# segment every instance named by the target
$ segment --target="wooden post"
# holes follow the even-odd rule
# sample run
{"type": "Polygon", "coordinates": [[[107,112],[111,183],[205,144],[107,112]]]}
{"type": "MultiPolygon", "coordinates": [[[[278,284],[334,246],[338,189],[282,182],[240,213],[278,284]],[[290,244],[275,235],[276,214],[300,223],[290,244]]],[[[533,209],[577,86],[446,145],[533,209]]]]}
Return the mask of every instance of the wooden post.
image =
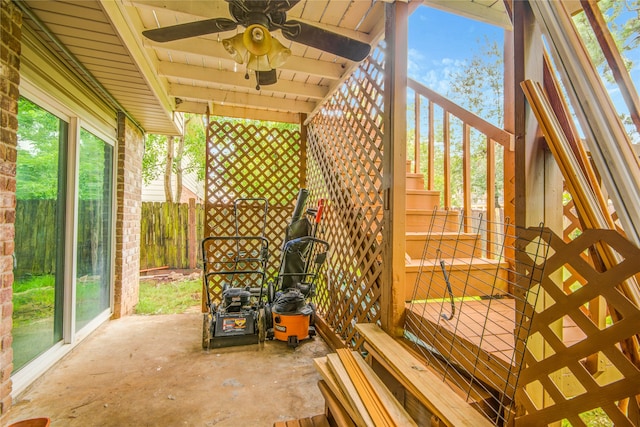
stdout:
{"type": "MultiPolygon", "coordinates": [[[[515,1],[513,5],[514,36],[513,41],[514,61],[513,86],[515,137],[515,225],[521,227],[537,226],[542,222],[557,234],[562,235],[563,228],[562,185],[562,176],[551,152],[547,149],[538,124],[518,84],[527,79],[543,81],[543,42],[540,28],[536,22],[529,2],[515,1]]],[[[536,357],[545,358],[553,351],[548,344],[541,339],[530,338],[526,345],[536,357]]],[[[551,401],[549,396],[542,387],[528,386],[527,392],[537,407],[541,408],[551,401]]],[[[546,294],[540,293],[537,302],[541,307],[546,307],[554,303],[546,294]]],[[[518,301],[523,301],[526,294],[525,284],[514,290],[518,301]]],[[[551,325],[558,337],[562,337],[562,320],[551,325]]],[[[551,379],[561,387],[561,373],[555,373],[551,379]]],[[[521,303],[516,305],[516,314],[526,312],[521,303]]],[[[520,336],[516,343],[523,343],[525,338],[520,336]]],[[[562,286],[562,277],[557,283],[562,286]]]]}
{"type": "Polygon", "coordinates": [[[421,146],[420,148],[421,133],[420,129],[421,125],[420,117],[421,113],[421,102],[419,93],[415,91],[415,115],[414,120],[415,124],[414,143],[414,168],[413,172],[417,174],[421,173],[420,168],[420,160],[421,146]]]}
{"type": "Polygon", "coordinates": [[[386,38],[384,97],[383,184],[384,215],[383,230],[383,257],[384,269],[381,293],[381,321],[383,329],[392,336],[398,336],[402,334],[405,298],[405,256],[406,246],[405,242],[406,218],[405,209],[406,189],[406,126],[407,46],[408,4],[403,2],[385,3],[385,30],[386,38]]]}
{"type": "Polygon", "coordinates": [[[195,198],[189,198],[188,221],[188,260],[190,269],[195,269],[197,266],[197,261],[198,245],[196,233],[197,222],[196,219],[196,207],[195,198]]]}
{"type": "Polygon", "coordinates": [[[307,115],[302,113],[299,120],[300,126],[300,132],[301,136],[300,141],[300,173],[299,177],[300,181],[300,185],[302,188],[306,188],[307,162],[307,141],[308,137],[307,132],[307,126],[305,122],[307,118],[307,115]]]}

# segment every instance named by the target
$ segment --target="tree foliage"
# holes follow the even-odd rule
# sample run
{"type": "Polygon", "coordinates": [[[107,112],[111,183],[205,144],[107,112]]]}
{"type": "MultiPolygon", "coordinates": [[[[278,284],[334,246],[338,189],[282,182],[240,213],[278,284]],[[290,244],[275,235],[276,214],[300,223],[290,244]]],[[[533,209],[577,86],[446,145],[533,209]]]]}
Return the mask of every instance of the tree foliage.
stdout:
{"type": "Polygon", "coordinates": [[[19,123],[17,153],[18,158],[16,171],[17,177],[16,196],[18,200],[37,199],[56,199],[58,191],[58,167],[61,139],[63,139],[67,132],[68,125],[57,117],[25,98],[20,98],[18,105],[18,119],[19,123]]]}
{"type": "MultiPolygon", "coordinates": [[[[143,182],[147,184],[164,174],[165,188],[165,195],[167,200],[174,200],[173,192],[167,189],[167,183],[173,183],[173,176],[176,176],[176,181],[181,182],[183,174],[194,173],[199,181],[203,181],[205,173],[206,136],[203,115],[185,114],[185,132],[183,136],[175,137],[169,137],[165,135],[147,134],[145,141],[145,150],[142,163],[142,172],[143,182]],[[168,147],[172,147],[172,152],[168,153],[168,147]]],[[[179,200],[181,188],[179,183],[175,199],[179,200]]]]}
{"type": "MultiPolygon", "coordinates": [[[[612,36],[618,49],[622,55],[627,69],[629,70],[633,65],[632,61],[625,57],[625,53],[640,46],[640,0],[599,0],[598,6],[603,15],[612,36]],[[621,18],[622,14],[630,12],[632,17],[623,22],[621,18]]],[[[608,82],[614,82],[613,77],[610,69],[607,65],[606,60],[595,35],[584,13],[580,13],[574,17],[574,21],[582,39],[584,42],[595,66],[608,82]]]]}

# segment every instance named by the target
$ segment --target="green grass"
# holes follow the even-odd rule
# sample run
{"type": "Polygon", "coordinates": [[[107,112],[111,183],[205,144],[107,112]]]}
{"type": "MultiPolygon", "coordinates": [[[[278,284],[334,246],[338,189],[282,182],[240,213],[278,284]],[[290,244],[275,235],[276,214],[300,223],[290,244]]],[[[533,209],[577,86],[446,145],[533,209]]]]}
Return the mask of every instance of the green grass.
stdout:
{"type": "Polygon", "coordinates": [[[35,276],[22,279],[15,279],[13,286],[13,317],[14,327],[18,327],[25,323],[53,316],[55,293],[55,278],[52,274],[51,275],[35,276]]]}
{"type": "Polygon", "coordinates": [[[136,310],[136,314],[144,314],[148,315],[182,313],[191,308],[200,304],[202,281],[198,280],[173,282],[161,282],[155,283],[151,281],[144,280],[140,282],[139,301],[136,310]]]}

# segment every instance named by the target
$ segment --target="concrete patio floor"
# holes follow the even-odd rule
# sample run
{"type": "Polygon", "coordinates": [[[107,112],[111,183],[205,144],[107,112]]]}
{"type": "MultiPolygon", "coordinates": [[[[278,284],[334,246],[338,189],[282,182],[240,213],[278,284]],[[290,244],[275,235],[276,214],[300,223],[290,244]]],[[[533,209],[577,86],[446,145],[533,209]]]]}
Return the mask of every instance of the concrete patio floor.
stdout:
{"type": "Polygon", "coordinates": [[[104,324],[14,401],[7,420],[9,425],[15,421],[35,417],[50,417],[52,427],[77,426],[272,426],[274,422],[311,416],[324,412],[324,401],[317,386],[320,377],[313,367],[313,359],[330,351],[320,337],[302,342],[295,350],[283,342],[268,340],[265,344],[203,351],[201,347],[202,314],[189,313],[173,315],[145,316],[130,316],[104,324]]]}

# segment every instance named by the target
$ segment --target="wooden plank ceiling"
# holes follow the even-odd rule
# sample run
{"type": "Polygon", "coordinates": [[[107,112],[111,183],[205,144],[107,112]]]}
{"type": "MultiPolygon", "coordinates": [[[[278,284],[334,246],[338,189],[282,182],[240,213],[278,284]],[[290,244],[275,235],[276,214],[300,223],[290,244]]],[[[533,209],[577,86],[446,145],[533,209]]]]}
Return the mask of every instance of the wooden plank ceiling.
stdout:
{"type": "MultiPolygon", "coordinates": [[[[59,1],[27,0],[23,3],[33,12],[35,20],[25,18],[25,23],[32,26],[59,52],[59,47],[50,37],[57,38],[99,85],[103,86],[132,117],[148,132],[173,134],[181,130],[175,112],[203,113],[207,111],[223,116],[294,122],[299,122],[301,114],[312,115],[358,64],[343,58],[284,38],[278,29],[271,34],[291,51],[291,55],[277,71],[277,83],[256,89],[255,76],[245,80],[245,66],[235,63],[220,42],[244,30],[242,26],[230,31],[162,43],[151,41],[143,36],[141,31],[213,18],[232,19],[227,2],[222,0],[86,0],[59,1]]],[[[375,46],[384,35],[384,2],[377,0],[302,0],[287,12],[287,20],[295,19],[375,46]]],[[[505,27],[510,26],[502,0],[423,0],[425,4],[505,27]]],[[[70,55],[60,54],[64,60],[70,55]]],[[[416,7],[421,2],[411,2],[416,7]]]]}

